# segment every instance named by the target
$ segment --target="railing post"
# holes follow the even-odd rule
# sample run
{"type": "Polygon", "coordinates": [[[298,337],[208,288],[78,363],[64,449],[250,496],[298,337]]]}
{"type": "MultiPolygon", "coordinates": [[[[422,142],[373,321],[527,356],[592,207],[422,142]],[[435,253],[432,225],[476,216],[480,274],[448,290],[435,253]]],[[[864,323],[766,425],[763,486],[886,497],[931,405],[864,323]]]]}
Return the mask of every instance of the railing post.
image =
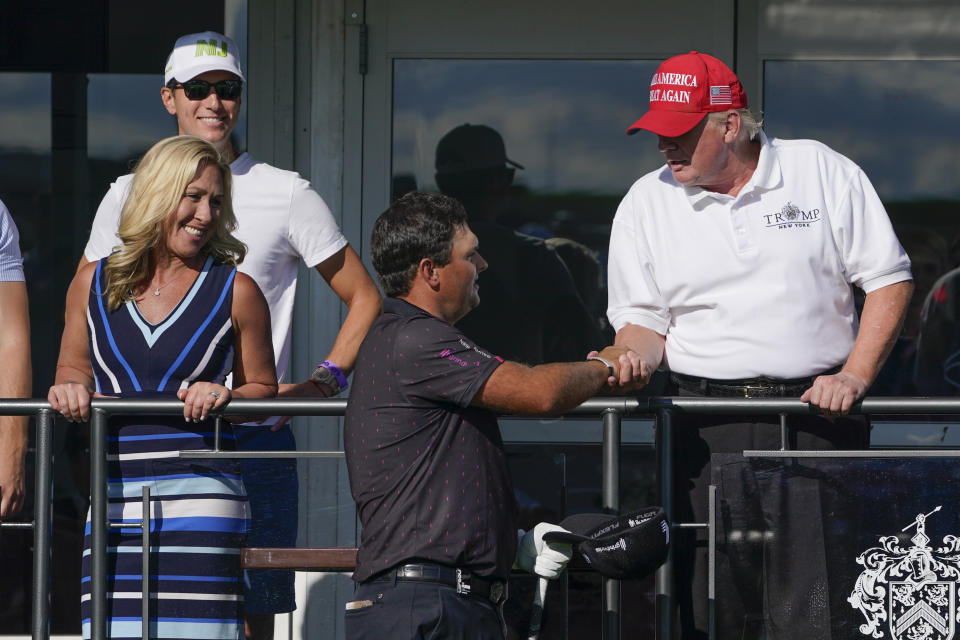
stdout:
{"type": "Polygon", "coordinates": [[[716,497],[717,487],[709,484],[708,491],[708,565],[708,640],[716,640],[716,546],[717,512],[716,497]]]}
{"type": "Polygon", "coordinates": [[[788,418],[786,413],[782,412],[779,415],[781,450],[785,451],[790,449],[790,445],[788,423],[788,418]]]}
{"type": "MultiPolygon", "coordinates": [[[[561,587],[560,607],[561,617],[563,621],[561,640],[568,640],[569,636],[569,571],[562,572],[558,581],[561,587]]],[[[561,471],[560,510],[560,515],[565,518],[568,514],[567,497],[568,492],[567,481],[567,462],[565,453],[560,453],[553,459],[560,465],[561,471]]]]}
{"type": "MultiPolygon", "coordinates": [[[[141,619],[142,640],[149,640],[149,627],[150,593],[149,589],[150,571],[150,527],[152,511],[150,499],[150,487],[145,485],[142,489],[141,536],[142,556],[141,560],[142,574],[141,578],[142,586],[141,619]]],[[[158,600],[158,612],[159,610],[159,598],[158,600]]]]}
{"type": "MultiPolygon", "coordinates": [[[[620,471],[621,415],[617,409],[608,408],[603,411],[603,458],[602,501],[604,510],[612,514],[618,514],[620,509],[619,487],[620,471]]],[[[603,640],[620,640],[620,581],[603,577],[603,613],[602,636],[603,640]]]]}
{"type": "Polygon", "coordinates": [[[53,415],[50,409],[41,409],[36,416],[35,480],[34,533],[34,557],[32,631],[34,640],[49,640],[49,577],[51,533],[51,508],[53,415]]]}
{"type": "MultiPolygon", "coordinates": [[[[669,409],[659,409],[656,418],[656,450],[660,499],[668,523],[673,526],[673,496],[672,415],[669,409]]],[[[673,608],[673,544],[670,544],[666,561],[657,571],[655,596],[656,600],[656,614],[655,621],[657,640],[667,640],[671,639],[673,608]]]]}
{"type": "Polygon", "coordinates": [[[107,413],[102,409],[92,409],[90,426],[91,472],[91,482],[90,486],[91,498],[90,516],[91,524],[91,580],[90,584],[91,596],[91,640],[105,640],[107,635],[107,598],[106,594],[108,513],[107,506],[107,461],[106,456],[107,426],[107,413]]]}

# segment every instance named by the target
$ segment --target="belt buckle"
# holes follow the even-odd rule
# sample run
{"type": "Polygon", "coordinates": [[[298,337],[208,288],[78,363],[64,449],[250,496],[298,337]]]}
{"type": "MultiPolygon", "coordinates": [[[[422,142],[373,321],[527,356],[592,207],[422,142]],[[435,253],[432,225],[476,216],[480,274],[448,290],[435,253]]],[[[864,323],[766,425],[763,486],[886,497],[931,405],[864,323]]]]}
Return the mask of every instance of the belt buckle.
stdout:
{"type": "Polygon", "coordinates": [[[458,568],[456,570],[456,593],[466,596],[470,595],[472,587],[468,580],[465,580],[462,569],[458,568]]]}
{"type": "Polygon", "coordinates": [[[743,385],[744,398],[751,398],[762,397],[766,397],[761,393],[769,388],[763,385],[762,385],[743,385]],[[760,395],[752,395],[752,392],[755,392],[760,395]]]}

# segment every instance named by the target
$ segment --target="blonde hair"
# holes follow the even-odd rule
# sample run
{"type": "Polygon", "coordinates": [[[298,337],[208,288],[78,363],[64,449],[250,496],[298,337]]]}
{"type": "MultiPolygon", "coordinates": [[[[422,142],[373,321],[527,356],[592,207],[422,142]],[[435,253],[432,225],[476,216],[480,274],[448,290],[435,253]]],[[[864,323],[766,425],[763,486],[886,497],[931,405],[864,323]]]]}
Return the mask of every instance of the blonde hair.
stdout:
{"type": "Polygon", "coordinates": [[[122,243],[108,258],[105,268],[106,284],[104,292],[110,311],[135,298],[133,290],[151,276],[155,267],[155,250],[164,246],[169,218],[177,209],[187,187],[206,166],[213,165],[219,170],[223,185],[223,198],[218,219],[209,240],[201,249],[201,256],[211,256],[218,261],[235,265],[242,261],[248,248],[231,233],[238,227],[231,200],[231,173],[228,165],[213,146],[200,138],[185,135],[167,138],[155,144],[137,164],[130,192],[122,209],[117,234],[122,243]]]}

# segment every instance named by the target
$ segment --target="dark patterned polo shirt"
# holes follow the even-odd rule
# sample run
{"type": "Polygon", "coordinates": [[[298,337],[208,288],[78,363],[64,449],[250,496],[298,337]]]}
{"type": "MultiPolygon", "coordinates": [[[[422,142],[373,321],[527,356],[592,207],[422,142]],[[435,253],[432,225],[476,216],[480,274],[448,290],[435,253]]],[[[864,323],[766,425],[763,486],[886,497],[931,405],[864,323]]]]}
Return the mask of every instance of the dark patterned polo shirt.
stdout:
{"type": "Polygon", "coordinates": [[[477,347],[452,325],[403,300],[386,298],[382,315],[374,322],[360,348],[345,420],[345,452],[352,493],[362,526],[355,581],[363,581],[391,567],[408,562],[424,561],[467,569],[481,576],[507,577],[515,557],[517,508],[496,414],[470,405],[471,400],[502,361],[477,347]]]}

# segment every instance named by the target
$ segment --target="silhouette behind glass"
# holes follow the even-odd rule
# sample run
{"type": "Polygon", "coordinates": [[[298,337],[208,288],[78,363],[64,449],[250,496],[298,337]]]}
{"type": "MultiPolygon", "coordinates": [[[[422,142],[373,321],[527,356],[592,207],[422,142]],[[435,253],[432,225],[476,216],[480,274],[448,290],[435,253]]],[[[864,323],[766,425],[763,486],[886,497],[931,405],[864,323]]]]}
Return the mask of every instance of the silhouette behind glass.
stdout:
{"type": "Polygon", "coordinates": [[[541,240],[518,232],[497,222],[517,169],[525,168],[506,156],[504,142],[499,133],[488,126],[465,124],[455,128],[442,137],[436,148],[436,182],[442,193],[461,200],[468,214],[470,227],[479,238],[479,250],[490,266],[479,278],[481,304],[456,324],[465,334],[498,356],[534,365],[546,362],[580,360],[591,350],[602,346],[603,340],[596,322],[591,318],[567,268],[558,255],[541,240]]]}

